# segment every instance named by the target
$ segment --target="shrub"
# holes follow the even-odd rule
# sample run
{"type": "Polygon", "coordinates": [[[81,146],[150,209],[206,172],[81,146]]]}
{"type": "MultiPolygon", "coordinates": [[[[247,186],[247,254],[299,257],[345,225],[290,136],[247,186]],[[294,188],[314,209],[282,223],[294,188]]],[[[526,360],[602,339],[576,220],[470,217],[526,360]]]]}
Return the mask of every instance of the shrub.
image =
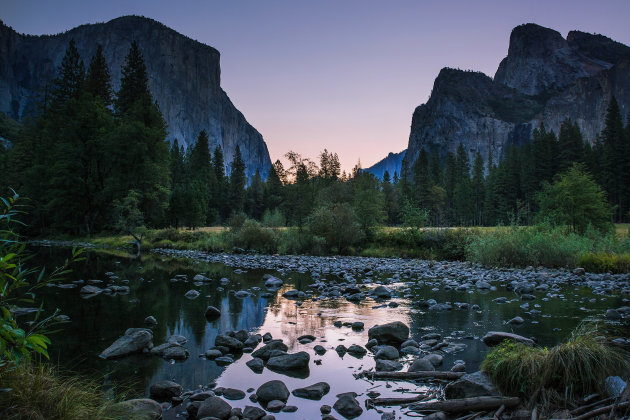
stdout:
{"type": "Polygon", "coordinates": [[[586,270],[586,271],[598,273],[630,273],[630,254],[621,254],[621,255],[609,253],[585,253],[579,260],[578,265],[586,270]]]}
{"type": "Polygon", "coordinates": [[[233,245],[248,250],[253,250],[266,253],[272,253],[276,252],[277,248],[275,237],[273,230],[267,228],[263,228],[260,223],[252,219],[246,219],[240,228],[233,233],[233,245]]]}
{"type": "Polygon", "coordinates": [[[264,213],[262,217],[262,224],[267,227],[275,228],[282,227],[286,226],[286,219],[283,213],[279,209],[275,209],[271,212],[268,208],[264,213]]]}
{"type": "Polygon", "coordinates": [[[283,254],[289,254],[293,255],[300,254],[325,255],[327,250],[326,241],[324,238],[314,235],[311,232],[294,227],[282,231],[279,233],[278,244],[278,253],[283,254]]]}
{"type": "Polygon", "coordinates": [[[364,236],[362,229],[352,208],[348,203],[332,203],[327,205],[321,206],[315,209],[308,219],[307,224],[309,231],[316,236],[323,237],[330,248],[336,253],[343,253],[351,246],[362,240],[364,236]]]}

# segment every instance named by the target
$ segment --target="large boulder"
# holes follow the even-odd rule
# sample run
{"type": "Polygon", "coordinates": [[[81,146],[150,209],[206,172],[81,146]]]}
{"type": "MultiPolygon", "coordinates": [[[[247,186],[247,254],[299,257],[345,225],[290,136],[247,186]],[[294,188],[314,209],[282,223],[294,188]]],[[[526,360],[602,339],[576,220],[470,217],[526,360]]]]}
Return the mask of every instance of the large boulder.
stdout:
{"type": "Polygon", "coordinates": [[[116,418],[131,418],[137,420],[157,420],[162,418],[162,408],[160,404],[153,400],[149,399],[132,399],[115,404],[107,412],[116,418]]]}
{"type": "Polygon", "coordinates": [[[213,306],[208,306],[205,312],[205,316],[206,320],[210,322],[215,320],[218,319],[221,315],[221,313],[219,309],[213,306]]]}
{"type": "Polygon", "coordinates": [[[236,338],[225,335],[218,335],[215,339],[215,347],[226,347],[233,351],[242,351],[243,347],[243,342],[236,338]]]}
{"type": "Polygon", "coordinates": [[[361,415],[363,411],[360,404],[356,399],[357,394],[353,392],[348,392],[350,393],[338,394],[338,399],[333,406],[333,407],[339,414],[347,419],[352,419],[357,417],[361,415]]]}
{"type": "Polygon", "coordinates": [[[435,367],[433,365],[428,359],[422,358],[420,359],[416,359],[411,365],[408,370],[408,372],[430,371],[435,371],[435,367]]]}
{"type": "Polygon", "coordinates": [[[298,388],[292,391],[292,394],[296,397],[308,399],[313,400],[319,400],[330,391],[330,387],[328,383],[324,382],[320,382],[303,388],[298,388]]]}
{"type": "Polygon", "coordinates": [[[201,419],[205,417],[213,417],[217,418],[221,420],[225,420],[229,419],[231,415],[232,407],[225,401],[219,397],[214,396],[206,399],[202,402],[197,412],[197,418],[201,419]]]}
{"type": "Polygon", "coordinates": [[[283,371],[296,370],[308,368],[308,366],[310,359],[310,355],[306,352],[302,351],[297,353],[291,354],[287,354],[271,357],[269,359],[267,363],[267,368],[278,371],[283,371]]]}
{"type": "Polygon", "coordinates": [[[392,360],[398,359],[400,356],[398,351],[395,347],[388,345],[384,345],[377,351],[375,355],[375,359],[379,359],[392,360]]]}
{"type": "Polygon", "coordinates": [[[159,401],[170,401],[174,397],[180,396],[182,392],[182,386],[172,381],[167,380],[163,380],[154,384],[150,388],[150,398],[159,401]]]}
{"type": "Polygon", "coordinates": [[[267,382],[263,384],[258,388],[256,392],[256,396],[259,402],[266,403],[274,400],[287,401],[289,397],[289,391],[285,384],[281,381],[277,380],[273,380],[267,382]]]}
{"type": "Polygon", "coordinates": [[[255,420],[259,420],[263,418],[266,414],[266,412],[260,408],[259,407],[251,406],[245,406],[245,408],[243,411],[243,417],[247,419],[255,420]]]}
{"type": "Polygon", "coordinates": [[[265,281],[265,287],[269,288],[273,288],[273,289],[281,287],[283,284],[283,280],[280,279],[276,277],[269,275],[265,281]]]}
{"type": "Polygon", "coordinates": [[[385,360],[377,359],[375,364],[375,368],[377,372],[388,372],[399,371],[403,368],[402,364],[396,361],[390,360],[385,360]]]}
{"type": "Polygon", "coordinates": [[[376,339],[381,344],[396,344],[398,345],[406,341],[409,337],[409,327],[400,321],[397,321],[386,324],[374,326],[368,330],[368,335],[369,339],[376,339]]]}
{"type": "Polygon", "coordinates": [[[493,347],[498,345],[502,343],[506,340],[521,343],[530,346],[534,346],[534,341],[530,339],[516,334],[505,332],[489,331],[481,340],[489,347],[493,347]]]}
{"type": "Polygon", "coordinates": [[[471,374],[466,374],[458,380],[451,383],[445,387],[445,398],[450,399],[471,398],[485,396],[500,396],[499,392],[487,376],[481,372],[476,372],[471,374]]]}
{"type": "Polygon", "coordinates": [[[126,355],[143,351],[145,348],[149,348],[151,344],[153,336],[151,331],[147,329],[131,328],[125,332],[125,335],[119,338],[98,356],[103,359],[108,359],[125,356],[126,355]]]}

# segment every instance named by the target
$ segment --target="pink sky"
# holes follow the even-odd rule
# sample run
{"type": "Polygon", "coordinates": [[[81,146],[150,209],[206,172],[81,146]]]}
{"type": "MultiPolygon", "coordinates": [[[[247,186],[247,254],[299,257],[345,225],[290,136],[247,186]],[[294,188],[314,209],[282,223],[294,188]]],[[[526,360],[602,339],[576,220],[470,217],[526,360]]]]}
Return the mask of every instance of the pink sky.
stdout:
{"type": "Polygon", "coordinates": [[[217,48],[221,52],[222,86],[237,107],[266,140],[273,161],[291,149],[313,159],[325,148],[339,154],[344,169],[350,170],[359,159],[365,168],[391,153],[407,148],[411,118],[414,108],[428,99],[434,79],[443,66],[477,70],[493,76],[500,61],[507,53],[510,31],[519,24],[532,22],[558,30],[564,36],[573,29],[602,34],[630,45],[630,1],[433,1],[388,1],[356,0],[296,1],[250,0],[199,1],[119,0],[96,2],[69,0],[0,0],[0,18],[19,32],[31,34],[57,33],[84,23],[102,22],[125,14],[137,14],[153,18],[185,35],[217,48]]]}

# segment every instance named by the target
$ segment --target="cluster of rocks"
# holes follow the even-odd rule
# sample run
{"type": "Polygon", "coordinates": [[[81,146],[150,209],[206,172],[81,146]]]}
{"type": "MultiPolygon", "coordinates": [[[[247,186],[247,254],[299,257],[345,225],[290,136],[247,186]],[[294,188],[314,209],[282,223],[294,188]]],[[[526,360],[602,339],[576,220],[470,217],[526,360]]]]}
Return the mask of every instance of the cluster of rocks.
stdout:
{"type": "Polygon", "coordinates": [[[50,283],[49,286],[64,289],[72,289],[81,287],[80,294],[82,298],[87,299],[103,294],[108,295],[119,295],[128,294],[130,291],[130,287],[128,286],[129,280],[120,278],[112,272],[105,273],[106,280],[94,279],[85,280],[81,279],[73,281],[69,283],[55,284],[57,283],[50,283]]]}

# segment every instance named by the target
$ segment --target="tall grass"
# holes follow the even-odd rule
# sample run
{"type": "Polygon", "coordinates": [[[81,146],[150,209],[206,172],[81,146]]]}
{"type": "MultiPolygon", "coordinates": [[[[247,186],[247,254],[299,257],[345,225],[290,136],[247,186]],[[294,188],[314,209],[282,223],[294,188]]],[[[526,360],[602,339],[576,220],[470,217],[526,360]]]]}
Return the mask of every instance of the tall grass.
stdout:
{"type": "Polygon", "coordinates": [[[126,418],[110,414],[116,403],[106,398],[99,383],[95,381],[78,376],[63,374],[49,366],[24,363],[14,368],[0,370],[0,385],[11,390],[0,392],[0,418],[11,420],[20,420],[24,419],[35,420],[78,420],[93,419],[112,420],[126,418]]]}
{"type": "Polygon", "coordinates": [[[595,325],[583,324],[574,330],[567,341],[549,349],[527,347],[523,344],[507,342],[493,348],[482,364],[481,368],[504,394],[522,396],[528,398],[542,394],[536,391],[543,391],[548,394],[561,396],[567,402],[576,401],[591,393],[604,392],[604,379],[612,375],[623,375],[630,367],[626,352],[620,347],[614,345],[602,335],[595,325]]]}
{"type": "Polygon", "coordinates": [[[475,238],[467,247],[467,259],[488,266],[504,266],[521,267],[530,265],[534,266],[557,267],[576,267],[585,254],[602,250],[617,250],[623,245],[612,235],[603,235],[592,230],[583,235],[576,234],[563,227],[551,227],[545,224],[523,227],[518,226],[500,227],[486,232],[475,238]]]}

